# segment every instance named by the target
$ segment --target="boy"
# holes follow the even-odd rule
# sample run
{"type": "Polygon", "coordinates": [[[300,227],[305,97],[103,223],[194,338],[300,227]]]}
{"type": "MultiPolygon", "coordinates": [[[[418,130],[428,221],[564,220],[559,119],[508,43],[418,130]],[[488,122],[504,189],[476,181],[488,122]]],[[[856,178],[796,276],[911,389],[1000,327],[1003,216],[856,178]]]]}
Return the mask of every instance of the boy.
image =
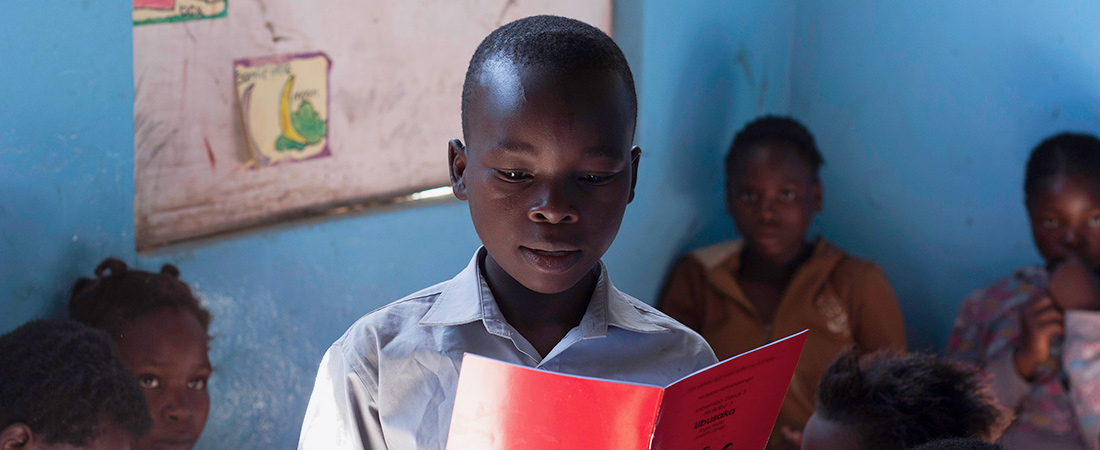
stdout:
{"type": "Polygon", "coordinates": [[[41,320],[28,323],[0,337],[0,449],[108,449],[113,450],[130,449],[134,438],[143,434],[151,427],[151,419],[137,381],[126,367],[110,339],[105,333],[72,321],[62,320],[41,320]]]}
{"type": "Polygon", "coordinates": [[[731,357],[806,328],[810,330],[803,355],[797,367],[768,446],[770,450],[798,448],[780,433],[794,435],[804,426],[814,408],[815,389],[826,366],[845,348],[854,344],[866,352],[886,348],[905,350],[904,322],[889,282],[876,264],[855,258],[820,238],[806,239],[813,216],[822,209],[822,186],[817,174],[824,161],[807,129],[791,118],[768,116],[753,121],[736,135],[725,161],[727,208],[742,239],[695,250],[681,261],[673,271],[659,305],[662,311],[705,336],[720,360],[731,357]]]}
{"type": "Polygon", "coordinates": [[[600,259],[612,242],[634,190],[640,150],[631,146],[637,108],[632,76],[620,50],[608,36],[592,26],[562,17],[536,16],[509,23],[490,34],[474,52],[464,84],[462,110],[465,145],[457,139],[449,142],[451,180],[455,196],[468,202],[476,231],[483,243],[468,267],[452,280],[421,291],[364,316],[324,354],[299,443],[299,449],[444,449],[462,356],[464,351],[550,371],[663,386],[717,361],[703,338],[666,316],[614,288],[600,259]]]}
{"type": "Polygon", "coordinates": [[[823,374],[818,392],[818,406],[806,426],[802,439],[802,450],[904,450],[936,440],[955,438],[977,439],[989,442],[995,441],[1011,421],[1011,414],[1000,406],[993,391],[984,381],[974,367],[941,359],[931,355],[878,353],[861,356],[853,349],[841,355],[823,374]]]}

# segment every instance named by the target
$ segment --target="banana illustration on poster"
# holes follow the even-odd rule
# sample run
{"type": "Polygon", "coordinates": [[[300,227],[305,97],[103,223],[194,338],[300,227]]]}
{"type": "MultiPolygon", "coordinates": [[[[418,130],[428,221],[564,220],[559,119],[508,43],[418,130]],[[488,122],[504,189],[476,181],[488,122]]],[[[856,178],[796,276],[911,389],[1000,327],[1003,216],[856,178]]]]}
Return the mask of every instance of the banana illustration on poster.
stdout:
{"type": "Polygon", "coordinates": [[[329,156],[328,138],[328,76],[331,62],[323,52],[236,60],[234,76],[245,134],[252,158],[248,166],[254,168],[329,156]]]}

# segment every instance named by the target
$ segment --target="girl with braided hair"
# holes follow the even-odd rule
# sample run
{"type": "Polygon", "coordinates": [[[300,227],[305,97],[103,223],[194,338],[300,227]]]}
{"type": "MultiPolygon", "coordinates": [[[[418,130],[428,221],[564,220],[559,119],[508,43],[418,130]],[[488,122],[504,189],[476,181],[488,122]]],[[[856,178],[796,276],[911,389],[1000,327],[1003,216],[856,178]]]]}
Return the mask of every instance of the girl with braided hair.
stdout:
{"type": "Polygon", "coordinates": [[[125,263],[115,258],[107,258],[95,268],[95,279],[81,278],[74,284],[68,307],[71,318],[105,331],[112,337],[122,357],[139,381],[153,419],[153,429],[134,443],[135,450],[158,449],[190,450],[200,436],[209,412],[209,397],[206,387],[212,369],[208,357],[210,313],[202,307],[188,286],[179,279],[179,269],[166,263],[158,273],[129,269],[125,263]]]}

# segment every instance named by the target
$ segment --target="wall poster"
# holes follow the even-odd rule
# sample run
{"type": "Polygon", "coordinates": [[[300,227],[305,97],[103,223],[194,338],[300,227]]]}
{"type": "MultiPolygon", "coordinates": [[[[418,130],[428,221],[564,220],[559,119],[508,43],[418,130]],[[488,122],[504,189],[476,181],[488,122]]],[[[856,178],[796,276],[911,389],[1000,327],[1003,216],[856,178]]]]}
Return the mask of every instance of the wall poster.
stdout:
{"type": "Polygon", "coordinates": [[[530,0],[328,0],[321,2],[279,0],[134,0],[135,244],[141,250],[293,220],[353,210],[449,185],[446,155],[447,139],[461,136],[460,91],[469,58],[483,37],[503,23],[533,14],[555,14],[577,18],[611,32],[612,0],[564,0],[547,3],[530,0]]]}

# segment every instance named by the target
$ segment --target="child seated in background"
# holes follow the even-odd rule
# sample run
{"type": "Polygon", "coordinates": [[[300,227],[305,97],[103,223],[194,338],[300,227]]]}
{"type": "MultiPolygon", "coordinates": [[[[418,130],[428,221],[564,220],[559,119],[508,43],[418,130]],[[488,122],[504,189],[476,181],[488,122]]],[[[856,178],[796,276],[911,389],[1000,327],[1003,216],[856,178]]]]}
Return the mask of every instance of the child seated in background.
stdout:
{"type": "Polygon", "coordinates": [[[818,392],[818,404],[802,435],[802,450],[904,450],[939,439],[956,438],[978,439],[993,442],[1010,421],[1010,414],[1000,406],[988,385],[984,384],[976,368],[930,355],[911,354],[907,355],[882,351],[861,356],[853,349],[839,355],[822,376],[818,392]]]}
{"type": "Polygon", "coordinates": [[[0,337],[0,449],[68,449],[111,450],[130,449],[133,440],[147,431],[151,425],[148,411],[136,380],[122,361],[108,336],[102,332],[73,321],[61,320],[38,320],[26,324],[0,337]]]}
{"type": "Polygon", "coordinates": [[[468,202],[474,228],[483,243],[464,270],[451,280],[423,290],[364,316],[327,350],[321,363],[300,437],[299,449],[443,449],[446,445],[462,356],[466,352],[549,371],[663,386],[717,361],[703,338],[665,315],[613,287],[601,258],[612,242],[634,193],[640,150],[632,145],[637,109],[633,79],[625,58],[613,40],[597,28],[572,19],[537,15],[506,24],[485,37],[470,60],[461,99],[464,142],[456,139],[448,143],[452,186],[455,196],[468,202]]]}
{"type": "Polygon", "coordinates": [[[948,356],[983,366],[1002,404],[1016,412],[1017,418],[1001,440],[1008,450],[1039,448],[1054,450],[1097,449],[1100,428],[1100,367],[1100,316],[1096,272],[1100,267],[1100,140],[1090,135],[1062,134],[1044,140],[1033,151],[1027,163],[1024,185],[1025,202],[1035,243],[1046,264],[1019,269],[1016,273],[969,295],[963,303],[948,344],[948,356]]]}
{"type": "Polygon", "coordinates": [[[212,369],[208,357],[208,327],[211,320],[210,313],[201,307],[188,286],[180,280],[178,268],[165,264],[159,273],[128,269],[126,263],[109,257],[95,268],[96,279],[82,278],[74,284],[68,307],[70,318],[106,331],[113,339],[123,359],[139,382],[153,418],[153,429],[136,442],[134,448],[138,450],[169,448],[190,449],[201,435],[209,412],[209,397],[206,387],[212,369]]]}
{"type": "Polygon", "coordinates": [[[805,329],[811,330],[768,446],[769,450],[798,447],[779,433],[797,434],[813,412],[815,393],[821,374],[842,350],[854,344],[867,351],[889,348],[903,350],[906,346],[903,319],[888,280],[876,264],[852,257],[820,238],[805,238],[814,215],[821,209],[822,187],[817,173],[824,162],[808,130],[791,118],[765,117],[752,122],[736,135],[725,162],[727,208],[742,239],[696,250],[682,259],[672,272],[658,308],[704,336],[721,360],[805,329]]]}

